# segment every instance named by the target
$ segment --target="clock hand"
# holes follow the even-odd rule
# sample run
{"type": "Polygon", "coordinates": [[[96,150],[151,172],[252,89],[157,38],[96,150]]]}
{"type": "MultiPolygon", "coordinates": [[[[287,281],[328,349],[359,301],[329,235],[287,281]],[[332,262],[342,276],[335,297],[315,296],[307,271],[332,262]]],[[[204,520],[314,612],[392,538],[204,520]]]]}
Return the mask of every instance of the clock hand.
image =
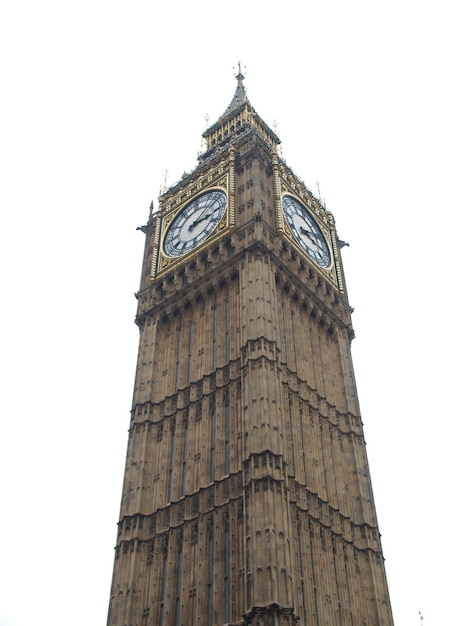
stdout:
{"type": "Polygon", "coordinates": [[[202,212],[199,216],[188,228],[189,232],[193,230],[197,224],[208,219],[212,217],[214,210],[214,208],[217,209],[217,205],[220,205],[221,201],[221,197],[222,193],[218,192],[211,197],[204,207],[202,212]]]}
{"type": "Polygon", "coordinates": [[[302,227],[300,227],[300,230],[303,235],[307,235],[312,242],[316,245],[318,246],[317,239],[317,237],[313,235],[312,231],[309,231],[305,229],[302,227]]]}
{"type": "Polygon", "coordinates": [[[206,216],[201,216],[191,223],[188,229],[190,232],[194,229],[196,225],[205,220],[209,219],[212,216],[209,214],[204,215],[206,216]]]}

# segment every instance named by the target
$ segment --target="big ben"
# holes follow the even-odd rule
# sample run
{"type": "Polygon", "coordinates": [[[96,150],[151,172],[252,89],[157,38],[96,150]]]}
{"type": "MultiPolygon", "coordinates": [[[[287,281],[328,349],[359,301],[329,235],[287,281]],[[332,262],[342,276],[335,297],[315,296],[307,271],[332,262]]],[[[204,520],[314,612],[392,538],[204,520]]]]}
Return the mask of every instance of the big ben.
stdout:
{"type": "Polygon", "coordinates": [[[161,195],[145,226],[145,248],[136,319],[140,338],[108,620],[108,626],[393,626],[392,616],[351,356],[352,323],[334,217],[279,156],[279,138],[251,106],[239,71],[235,93],[225,113],[204,133],[205,147],[194,170],[161,195]]]}

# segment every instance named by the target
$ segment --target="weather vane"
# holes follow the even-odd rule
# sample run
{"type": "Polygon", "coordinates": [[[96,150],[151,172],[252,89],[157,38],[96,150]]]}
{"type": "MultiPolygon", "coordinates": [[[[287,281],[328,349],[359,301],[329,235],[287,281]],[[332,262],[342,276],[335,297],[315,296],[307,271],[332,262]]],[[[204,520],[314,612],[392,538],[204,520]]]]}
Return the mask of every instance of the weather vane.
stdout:
{"type": "MultiPolygon", "coordinates": [[[[240,76],[244,77],[244,75],[242,73],[242,68],[240,60],[238,63],[238,74],[234,77],[237,78],[240,76]]],[[[246,66],[244,66],[244,71],[246,74],[246,66]]],[[[233,68],[234,72],[236,69],[234,66],[233,68]]]]}

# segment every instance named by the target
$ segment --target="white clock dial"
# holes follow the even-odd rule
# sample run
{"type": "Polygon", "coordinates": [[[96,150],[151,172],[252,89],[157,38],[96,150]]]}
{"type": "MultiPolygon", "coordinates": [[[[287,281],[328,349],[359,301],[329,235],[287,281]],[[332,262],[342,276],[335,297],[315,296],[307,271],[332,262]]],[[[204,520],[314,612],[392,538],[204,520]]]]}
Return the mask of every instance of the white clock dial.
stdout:
{"type": "Polygon", "coordinates": [[[183,208],[172,221],[167,231],[164,239],[163,248],[166,255],[172,257],[183,255],[200,245],[216,228],[225,212],[227,201],[226,194],[220,190],[211,190],[198,197],[183,208]]]}
{"type": "Polygon", "coordinates": [[[284,215],[292,233],[300,246],[317,265],[324,268],[329,267],[331,260],[331,254],[327,243],[322,231],[308,210],[292,196],[286,195],[282,200],[284,215]]]}

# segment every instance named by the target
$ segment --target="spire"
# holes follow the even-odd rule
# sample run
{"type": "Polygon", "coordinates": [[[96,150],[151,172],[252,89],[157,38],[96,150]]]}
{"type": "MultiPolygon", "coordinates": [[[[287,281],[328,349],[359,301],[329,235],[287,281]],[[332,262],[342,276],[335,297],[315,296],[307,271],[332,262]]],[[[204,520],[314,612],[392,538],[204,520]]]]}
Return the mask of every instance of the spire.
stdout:
{"type": "Polygon", "coordinates": [[[258,115],[248,99],[243,81],[244,77],[241,70],[241,64],[238,62],[238,73],[235,77],[237,82],[235,93],[228,107],[215,123],[205,130],[203,134],[206,144],[206,151],[199,155],[199,160],[203,161],[220,149],[224,149],[228,145],[238,141],[240,137],[249,132],[254,132],[274,150],[280,142],[279,138],[258,115]]]}
{"type": "Polygon", "coordinates": [[[238,66],[238,73],[235,77],[237,81],[237,87],[234,95],[230,104],[227,109],[225,113],[228,113],[234,110],[242,104],[249,102],[243,82],[244,76],[241,71],[241,65],[239,61],[238,66]]]}

